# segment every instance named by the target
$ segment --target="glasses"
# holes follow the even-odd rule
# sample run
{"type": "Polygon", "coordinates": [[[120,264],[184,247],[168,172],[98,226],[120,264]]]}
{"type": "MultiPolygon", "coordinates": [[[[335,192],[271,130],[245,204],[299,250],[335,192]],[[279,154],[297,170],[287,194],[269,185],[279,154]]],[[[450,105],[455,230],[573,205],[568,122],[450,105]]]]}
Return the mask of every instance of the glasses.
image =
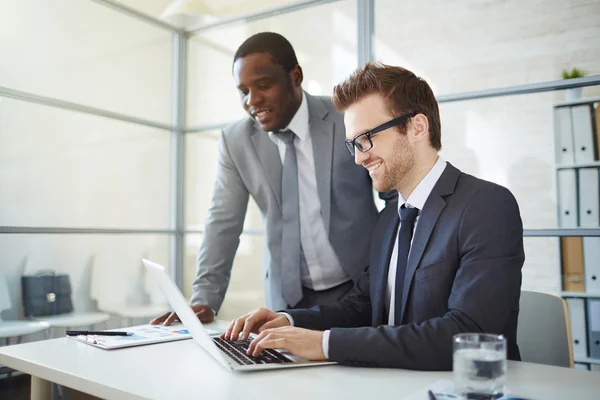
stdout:
{"type": "Polygon", "coordinates": [[[370,150],[373,146],[372,142],[371,137],[381,132],[390,128],[398,125],[408,118],[411,118],[418,114],[417,112],[413,112],[393,119],[369,131],[357,135],[354,139],[350,141],[346,140],[345,143],[347,149],[352,156],[356,155],[355,154],[355,148],[364,153],[370,150]]]}

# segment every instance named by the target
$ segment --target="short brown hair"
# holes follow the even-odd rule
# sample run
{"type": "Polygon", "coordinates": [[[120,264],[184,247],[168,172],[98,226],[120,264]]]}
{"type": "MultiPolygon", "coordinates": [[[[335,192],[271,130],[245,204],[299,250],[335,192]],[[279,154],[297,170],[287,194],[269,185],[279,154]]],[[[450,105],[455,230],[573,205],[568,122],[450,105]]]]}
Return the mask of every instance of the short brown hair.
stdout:
{"type": "MultiPolygon", "coordinates": [[[[418,77],[412,72],[401,67],[385,65],[386,64],[369,62],[363,67],[358,69],[347,79],[334,87],[333,102],[335,107],[340,111],[344,111],[351,105],[371,94],[379,94],[383,96],[391,114],[395,117],[408,113],[416,112],[424,114],[427,118],[429,123],[430,145],[437,150],[441,150],[441,125],[438,104],[432,90],[425,80],[418,77]]],[[[406,132],[406,123],[399,125],[401,132],[406,132]]]]}

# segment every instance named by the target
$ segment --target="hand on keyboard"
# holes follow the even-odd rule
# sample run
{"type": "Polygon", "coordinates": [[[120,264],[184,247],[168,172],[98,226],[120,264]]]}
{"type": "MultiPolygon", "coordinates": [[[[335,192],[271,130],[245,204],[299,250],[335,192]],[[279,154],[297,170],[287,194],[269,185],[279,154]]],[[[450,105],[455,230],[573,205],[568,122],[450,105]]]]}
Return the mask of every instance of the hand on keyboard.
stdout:
{"type": "Polygon", "coordinates": [[[314,361],[326,360],[322,345],[323,337],[323,331],[310,330],[296,327],[287,326],[278,328],[264,330],[252,340],[248,348],[248,354],[256,357],[263,351],[267,349],[287,349],[291,354],[314,361]]]}
{"type": "Polygon", "coordinates": [[[264,308],[260,308],[232,321],[230,325],[227,329],[221,336],[222,339],[231,340],[240,340],[244,341],[248,339],[250,333],[256,333],[264,331],[262,330],[286,326],[290,325],[289,320],[284,316],[264,308]]]}

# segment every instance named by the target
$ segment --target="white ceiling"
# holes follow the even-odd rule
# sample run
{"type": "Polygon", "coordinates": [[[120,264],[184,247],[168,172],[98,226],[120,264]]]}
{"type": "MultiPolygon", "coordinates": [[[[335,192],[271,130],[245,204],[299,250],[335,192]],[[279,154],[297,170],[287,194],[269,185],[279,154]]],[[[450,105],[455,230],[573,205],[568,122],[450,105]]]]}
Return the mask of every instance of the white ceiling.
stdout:
{"type": "MultiPolygon", "coordinates": [[[[292,3],[298,0],[193,0],[204,4],[204,6],[210,10],[212,15],[221,18],[228,18],[256,12],[266,9],[292,3]]],[[[173,0],[118,0],[118,2],[151,16],[158,18],[173,0]]]]}

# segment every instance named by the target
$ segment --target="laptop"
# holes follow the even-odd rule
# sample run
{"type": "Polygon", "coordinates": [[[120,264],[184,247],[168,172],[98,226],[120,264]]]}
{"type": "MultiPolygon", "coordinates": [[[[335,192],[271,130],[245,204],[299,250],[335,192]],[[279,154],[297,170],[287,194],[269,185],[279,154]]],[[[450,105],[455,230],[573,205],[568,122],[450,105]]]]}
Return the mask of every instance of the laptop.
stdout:
{"type": "Polygon", "coordinates": [[[249,340],[244,342],[225,340],[215,336],[211,337],[193,311],[181,292],[163,266],[148,260],[142,259],[144,265],[152,278],[163,292],[169,303],[193,338],[200,346],[225,368],[237,371],[252,371],[336,364],[335,362],[325,361],[312,361],[295,356],[284,350],[266,349],[258,357],[246,356],[247,345],[254,339],[255,335],[251,334],[249,340]]]}

